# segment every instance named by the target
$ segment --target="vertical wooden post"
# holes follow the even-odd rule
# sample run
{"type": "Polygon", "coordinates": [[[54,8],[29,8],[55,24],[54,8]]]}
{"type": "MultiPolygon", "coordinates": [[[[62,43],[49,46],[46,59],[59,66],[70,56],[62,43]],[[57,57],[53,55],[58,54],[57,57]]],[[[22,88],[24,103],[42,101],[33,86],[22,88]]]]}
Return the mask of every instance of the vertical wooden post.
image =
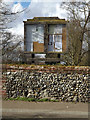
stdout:
{"type": "Polygon", "coordinates": [[[66,50],[66,27],[65,25],[62,29],[62,52],[65,52],[66,50]]]}
{"type": "Polygon", "coordinates": [[[60,58],[60,52],[58,55],[58,58],[60,58]]]}
{"type": "Polygon", "coordinates": [[[47,54],[48,50],[48,24],[45,24],[44,27],[44,52],[46,52],[47,54]]]}
{"type": "Polygon", "coordinates": [[[24,22],[24,51],[26,51],[26,24],[24,22]]]}
{"type": "MultiPolygon", "coordinates": [[[[32,55],[32,59],[35,58],[35,54],[33,53],[32,55]]],[[[35,60],[32,60],[32,63],[35,63],[35,60]]]]}

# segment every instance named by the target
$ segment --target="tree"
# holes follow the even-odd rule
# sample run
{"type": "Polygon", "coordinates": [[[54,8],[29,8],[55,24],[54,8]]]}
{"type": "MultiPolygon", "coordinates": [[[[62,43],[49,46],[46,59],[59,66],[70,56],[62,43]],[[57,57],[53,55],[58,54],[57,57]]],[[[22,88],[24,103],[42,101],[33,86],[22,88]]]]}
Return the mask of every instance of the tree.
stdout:
{"type": "MultiPolygon", "coordinates": [[[[8,62],[8,60],[12,61],[18,57],[17,54],[18,49],[20,49],[20,46],[23,41],[23,37],[22,36],[12,35],[10,31],[9,33],[9,29],[11,28],[8,24],[15,20],[20,13],[24,11],[24,10],[14,13],[12,12],[9,6],[10,5],[8,5],[1,1],[0,6],[0,33],[1,39],[0,48],[0,52],[2,52],[2,56],[3,62],[6,61],[4,62],[8,62]]],[[[18,51],[21,52],[21,50],[18,51]]]]}
{"type": "Polygon", "coordinates": [[[69,22],[67,24],[68,40],[68,49],[67,53],[65,53],[64,57],[64,61],[65,61],[67,65],[78,65],[83,64],[83,65],[85,64],[81,62],[84,60],[85,56],[87,56],[89,51],[88,47],[90,43],[89,38],[89,34],[88,34],[90,30],[89,26],[90,22],[89,24],[90,14],[90,9],[89,2],[83,1],[85,2],[70,2],[61,4],[65,7],[68,12],[68,20],[69,22]]]}

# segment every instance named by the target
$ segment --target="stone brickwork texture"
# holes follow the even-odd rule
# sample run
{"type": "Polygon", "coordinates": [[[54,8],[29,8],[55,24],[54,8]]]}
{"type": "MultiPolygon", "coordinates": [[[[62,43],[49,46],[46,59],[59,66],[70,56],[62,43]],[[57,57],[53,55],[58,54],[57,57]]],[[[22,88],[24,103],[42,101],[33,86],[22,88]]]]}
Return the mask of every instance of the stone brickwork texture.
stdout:
{"type": "Polygon", "coordinates": [[[71,67],[61,67],[63,68],[57,67],[50,67],[48,68],[40,66],[37,66],[37,69],[28,67],[24,69],[17,68],[19,69],[14,68],[14,70],[9,68],[7,72],[3,72],[3,76],[6,76],[6,81],[3,85],[3,89],[6,90],[6,97],[9,98],[24,97],[40,99],[47,98],[51,100],[56,100],[70,102],[89,102],[88,95],[89,97],[89,76],[88,72],[89,68],[71,67]]]}

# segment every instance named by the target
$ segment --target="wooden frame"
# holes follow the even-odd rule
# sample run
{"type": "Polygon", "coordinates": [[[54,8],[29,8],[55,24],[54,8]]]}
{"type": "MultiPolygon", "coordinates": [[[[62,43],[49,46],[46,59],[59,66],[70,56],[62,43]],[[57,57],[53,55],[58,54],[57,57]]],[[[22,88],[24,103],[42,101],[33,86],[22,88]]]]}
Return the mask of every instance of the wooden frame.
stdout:
{"type": "MultiPolygon", "coordinates": [[[[49,42],[49,36],[52,35],[57,35],[55,36],[64,35],[62,34],[48,34],[48,44],[49,42]]],[[[54,41],[54,53],[56,48],[55,47],[55,38],[54,41]]]]}
{"type": "MultiPolygon", "coordinates": [[[[26,21],[24,21],[24,55],[26,56],[27,55],[31,55],[31,56],[31,57],[28,57],[32,64],[34,60],[35,61],[36,61],[40,60],[48,62],[48,61],[51,62],[60,62],[60,54],[63,54],[61,53],[66,52],[66,22],[68,22],[64,20],[66,19],[60,19],[55,17],[56,18],[52,19],[53,17],[50,17],[50,20],[48,20],[49,16],[46,20],[43,20],[44,18],[41,20],[39,19],[42,19],[38,17],[38,18],[31,19],[26,21]],[[26,51],[26,25],[35,25],[39,24],[44,25],[44,51],[42,52],[43,51],[39,52],[41,51],[37,52],[32,51],[34,52],[32,52],[28,51],[30,52],[26,51]],[[48,51],[48,45],[49,39],[49,35],[62,35],[62,52],[54,51],[48,51]],[[49,25],[57,25],[60,24],[65,25],[63,29],[62,27],[62,33],[60,34],[61,33],[57,34],[49,34],[49,25]],[[58,54],[59,57],[57,58],[39,58],[37,59],[38,58],[33,58],[32,59],[32,55],[34,55],[35,54],[58,54]]],[[[54,50],[55,48],[55,41],[54,43],[54,50]]],[[[27,58],[27,57],[24,58],[28,59],[27,58]]]]}

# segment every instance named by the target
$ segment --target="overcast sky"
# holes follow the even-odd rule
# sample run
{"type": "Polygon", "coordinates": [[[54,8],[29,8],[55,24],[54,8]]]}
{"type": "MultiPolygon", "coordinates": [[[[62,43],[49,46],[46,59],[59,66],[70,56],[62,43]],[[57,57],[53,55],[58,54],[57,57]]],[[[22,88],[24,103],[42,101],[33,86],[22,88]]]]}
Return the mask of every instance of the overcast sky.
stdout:
{"type": "Polygon", "coordinates": [[[13,27],[10,31],[13,33],[21,35],[25,34],[24,33],[24,26],[23,21],[29,19],[33,18],[34,17],[53,17],[55,16],[61,18],[65,18],[66,20],[67,15],[66,17],[66,12],[65,10],[60,8],[60,3],[61,3],[60,1],[62,0],[46,0],[46,2],[43,0],[43,2],[40,1],[42,0],[27,0],[27,2],[24,2],[24,0],[12,0],[12,3],[11,0],[5,0],[3,1],[10,5],[10,7],[13,13],[14,12],[20,11],[22,10],[26,8],[27,8],[24,12],[20,13],[17,18],[11,25],[13,27]]]}

